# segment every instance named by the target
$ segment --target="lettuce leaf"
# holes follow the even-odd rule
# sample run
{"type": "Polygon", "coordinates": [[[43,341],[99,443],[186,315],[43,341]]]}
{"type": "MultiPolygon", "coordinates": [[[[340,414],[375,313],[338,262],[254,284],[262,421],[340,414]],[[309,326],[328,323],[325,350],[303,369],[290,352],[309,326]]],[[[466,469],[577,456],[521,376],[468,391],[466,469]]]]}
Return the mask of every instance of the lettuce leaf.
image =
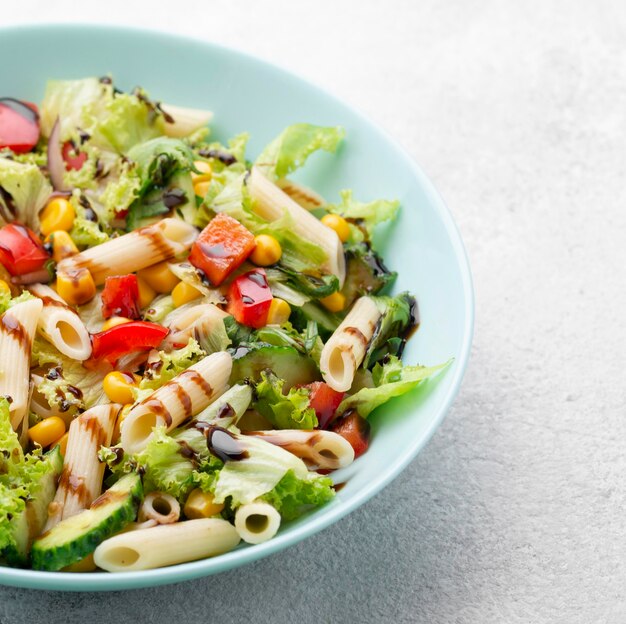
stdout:
{"type": "Polygon", "coordinates": [[[262,496],[262,500],[266,501],[277,509],[285,520],[292,520],[300,516],[307,508],[324,505],[334,497],[335,493],[332,485],[332,481],[329,477],[320,475],[316,473],[309,473],[305,479],[298,478],[294,472],[290,470],[284,476],[270,492],[262,496]]]}
{"type": "Polygon", "coordinates": [[[70,235],[76,245],[83,248],[92,247],[108,241],[111,237],[102,230],[98,223],[87,218],[86,214],[86,210],[81,200],[81,191],[77,189],[73,193],[70,199],[70,203],[74,208],[76,216],[74,220],[70,235]]]}
{"type": "Polygon", "coordinates": [[[287,394],[283,394],[284,380],[278,377],[270,371],[262,371],[261,380],[257,384],[255,390],[257,396],[254,405],[258,412],[276,427],[280,429],[314,429],[318,423],[315,410],[309,406],[310,394],[309,389],[292,387],[287,394]]]}
{"type": "Polygon", "coordinates": [[[417,387],[420,383],[448,366],[450,362],[430,367],[404,365],[396,356],[390,356],[385,364],[376,363],[372,371],[373,380],[375,387],[371,388],[365,387],[342,401],[338,408],[338,413],[342,413],[350,409],[356,409],[359,414],[365,418],[376,408],[394,397],[400,396],[417,387]]]}
{"type": "Polygon", "coordinates": [[[345,131],[339,127],[325,127],[302,123],[298,123],[287,127],[284,131],[268,144],[256,160],[255,165],[272,181],[285,177],[303,165],[311,154],[320,149],[333,153],[345,135],[345,131]]]}

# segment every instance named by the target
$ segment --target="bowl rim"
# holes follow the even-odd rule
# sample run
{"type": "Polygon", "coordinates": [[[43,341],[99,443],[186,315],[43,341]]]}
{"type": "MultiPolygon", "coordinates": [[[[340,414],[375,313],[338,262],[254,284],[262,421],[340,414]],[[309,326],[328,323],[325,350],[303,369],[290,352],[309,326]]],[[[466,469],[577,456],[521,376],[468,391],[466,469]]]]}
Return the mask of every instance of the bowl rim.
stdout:
{"type": "Polygon", "coordinates": [[[469,259],[457,225],[447,205],[421,167],[413,159],[401,143],[356,106],[335,95],[312,80],[303,78],[277,63],[230,46],[183,34],[172,34],[157,28],[140,28],[122,25],[84,22],[57,22],[37,24],[17,24],[0,28],[0,35],[15,35],[44,36],[51,31],[83,31],[88,29],[99,35],[116,31],[137,36],[166,40],[173,44],[198,46],[239,58],[245,63],[257,63],[306,89],[317,91],[356,118],[393,148],[411,171],[428,199],[440,216],[450,240],[460,274],[464,300],[462,346],[455,359],[454,375],[440,408],[431,419],[430,425],[421,438],[406,446],[378,476],[354,494],[350,500],[335,507],[330,507],[326,513],[264,543],[230,552],[220,556],[153,570],[119,573],[99,573],[79,574],[63,572],[46,572],[0,566],[0,584],[33,589],[76,591],[108,591],[143,588],[176,583],[230,570],[280,551],[321,531],[361,506],[398,476],[428,442],[447,414],[459,391],[469,360],[473,336],[475,300],[469,259]]]}

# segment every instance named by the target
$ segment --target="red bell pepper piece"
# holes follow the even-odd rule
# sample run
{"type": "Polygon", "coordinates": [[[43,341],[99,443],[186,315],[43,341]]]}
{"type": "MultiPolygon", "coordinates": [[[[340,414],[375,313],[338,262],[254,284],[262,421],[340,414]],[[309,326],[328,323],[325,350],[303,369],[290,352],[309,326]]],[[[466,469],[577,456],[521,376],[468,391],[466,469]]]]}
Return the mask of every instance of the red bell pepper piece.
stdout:
{"type": "Polygon", "coordinates": [[[128,275],[107,277],[105,283],[101,296],[102,302],[102,314],[105,319],[115,316],[121,316],[132,319],[140,318],[139,293],[137,277],[133,274],[128,275]]]}
{"type": "Polygon", "coordinates": [[[223,213],[218,213],[200,234],[194,243],[189,256],[189,262],[197,268],[203,271],[211,283],[216,286],[222,283],[226,277],[241,265],[252,252],[255,246],[254,236],[242,225],[235,219],[223,213]]]}
{"type": "Polygon", "coordinates": [[[232,283],[229,290],[227,311],[240,323],[255,328],[266,326],[270,305],[273,297],[267,281],[265,271],[261,269],[255,269],[236,278],[232,283]]]}
{"type": "Polygon", "coordinates": [[[0,148],[8,148],[17,153],[25,153],[31,151],[38,142],[40,132],[38,108],[34,104],[17,100],[13,98],[0,98],[0,148]]]}
{"type": "Polygon", "coordinates": [[[37,234],[28,228],[17,223],[10,223],[0,229],[0,261],[12,276],[18,276],[23,275],[41,270],[50,258],[37,234]]]}
{"type": "Polygon", "coordinates": [[[310,406],[315,410],[318,421],[318,428],[325,429],[332,420],[339,405],[343,399],[345,393],[334,390],[327,383],[318,381],[307,385],[310,390],[310,406]]]}
{"type": "Polygon", "coordinates": [[[92,335],[92,360],[104,360],[113,363],[126,354],[139,351],[147,351],[157,347],[169,332],[167,328],[155,323],[140,321],[132,321],[92,335]]]}
{"type": "Polygon", "coordinates": [[[72,141],[65,141],[62,146],[62,156],[67,170],[80,170],[86,161],[88,157],[87,153],[78,151],[75,147],[72,141]]]}
{"type": "Polygon", "coordinates": [[[355,458],[363,454],[369,446],[370,432],[371,427],[368,421],[359,415],[357,411],[353,410],[349,410],[334,422],[331,424],[331,430],[345,438],[350,443],[354,450],[355,454],[355,458]]]}

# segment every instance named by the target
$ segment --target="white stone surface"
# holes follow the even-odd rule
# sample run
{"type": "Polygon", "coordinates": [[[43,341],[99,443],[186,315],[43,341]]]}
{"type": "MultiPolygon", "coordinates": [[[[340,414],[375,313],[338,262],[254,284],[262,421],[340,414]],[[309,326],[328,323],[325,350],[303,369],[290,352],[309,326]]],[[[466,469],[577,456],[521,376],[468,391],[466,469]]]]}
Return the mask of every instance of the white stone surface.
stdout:
{"type": "Polygon", "coordinates": [[[337,525],[287,551],[235,571],[175,586],[99,595],[46,593],[0,588],[0,622],[258,622],[593,623],[626,622],[625,400],[626,306],[626,4],[618,2],[484,0],[245,2],[179,0],[166,3],[36,1],[2,2],[0,25],[37,21],[99,21],[171,30],[232,45],[279,63],[324,86],[360,108],[395,135],[433,179],[459,223],[472,262],[477,298],[477,320],[473,356],[460,396],[443,426],[409,469],[379,496],[337,525]]]}

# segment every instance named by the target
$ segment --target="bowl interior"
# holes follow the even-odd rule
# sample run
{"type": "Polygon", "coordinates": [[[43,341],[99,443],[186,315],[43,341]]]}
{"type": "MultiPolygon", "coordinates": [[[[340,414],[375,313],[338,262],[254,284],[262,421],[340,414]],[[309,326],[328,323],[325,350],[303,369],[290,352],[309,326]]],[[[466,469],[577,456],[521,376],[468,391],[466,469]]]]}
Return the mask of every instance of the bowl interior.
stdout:
{"type": "Polygon", "coordinates": [[[409,342],[403,359],[408,363],[433,364],[456,358],[436,383],[429,382],[411,394],[391,402],[372,417],[373,440],[368,453],[335,477],[345,484],[332,503],[284,527],[272,541],[253,547],[245,546],[220,557],[159,570],[122,574],[86,574],[48,573],[0,568],[0,583],[46,589],[102,590],[137,587],[179,581],[228,569],[283,548],[329,525],[369,498],[391,480],[416,455],[443,418],[458,389],[468,357],[472,331],[473,305],[469,268],[462,244],[451,216],[425,176],[393,141],[358,113],[316,87],[276,67],[225,48],[153,32],[91,26],[46,26],[1,30],[0,57],[12,62],[0,64],[1,95],[41,101],[46,79],[112,74],[117,85],[126,90],[140,84],[155,98],[169,103],[214,110],[214,136],[221,140],[243,131],[250,132],[249,157],[255,157],[266,143],[288,124],[304,121],[319,124],[344,126],[348,137],[336,156],[316,154],[296,178],[312,186],[330,201],[337,201],[339,189],[352,188],[357,199],[397,198],[403,203],[399,219],[378,236],[379,245],[388,266],[399,273],[394,291],[409,290],[417,296],[422,326],[409,342]]]}

